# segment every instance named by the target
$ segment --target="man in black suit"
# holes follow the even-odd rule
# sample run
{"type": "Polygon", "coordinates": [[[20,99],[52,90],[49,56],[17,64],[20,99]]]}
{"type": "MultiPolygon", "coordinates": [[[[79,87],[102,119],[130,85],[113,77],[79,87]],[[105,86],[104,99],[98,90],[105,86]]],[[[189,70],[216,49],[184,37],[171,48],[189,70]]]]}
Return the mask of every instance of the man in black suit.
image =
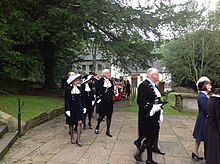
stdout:
{"type": "Polygon", "coordinates": [[[155,68],[149,68],[147,71],[147,79],[139,85],[138,90],[137,102],[139,106],[138,119],[138,128],[139,136],[137,140],[133,143],[137,146],[138,150],[134,157],[138,161],[142,161],[141,156],[145,149],[147,149],[147,159],[146,163],[149,164],[158,164],[152,159],[153,146],[155,143],[157,135],[159,132],[159,124],[158,122],[161,117],[162,119],[162,113],[161,102],[159,98],[161,95],[159,91],[156,86],[157,83],[158,85],[159,79],[159,74],[157,69],[155,68]],[[142,140],[144,140],[143,143],[142,142],[141,144],[142,140]]]}
{"type": "Polygon", "coordinates": [[[113,108],[113,101],[114,87],[113,82],[114,81],[110,80],[110,72],[108,69],[104,69],[102,72],[103,77],[102,78],[98,80],[96,87],[96,93],[97,95],[96,100],[97,98],[97,103],[99,103],[99,117],[97,120],[97,125],[95,130],[95,134],[98,134],[99,132],[100,123],[101,123],[105,116],[107,117],[106,126],[107,124],[106,134],[107,136],[112,137],[111,133],[110,135],[111,116],[112,118],[113,108]]]}

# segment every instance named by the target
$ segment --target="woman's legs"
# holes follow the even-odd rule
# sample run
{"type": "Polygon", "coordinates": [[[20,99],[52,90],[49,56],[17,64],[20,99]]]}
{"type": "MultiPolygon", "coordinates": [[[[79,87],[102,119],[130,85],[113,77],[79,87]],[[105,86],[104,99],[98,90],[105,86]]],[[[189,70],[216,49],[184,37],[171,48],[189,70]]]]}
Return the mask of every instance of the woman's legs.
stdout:
{"type": "Polygon", "coordinates": [[[86,114],[82,114],[84,115],[83,128],[85,131],[86,129],[86,121],[87,113],[84,113],[86,114]]]}
{"type": "Polygon", "coordinates": [[[76,144],[79,144],[77,145],[82,146],[81,142],[80,141],[81,131],[82,125],[82,121],[80,121],[82,120],[78,121],[77,128],[77,135],[76,144]]]}
{"type": "Polygon", "coordinates": [[[199,156],[198,151],[201,141],[195,141],[194,148],[193,152],[198,156],[199,156]]]}
{"type": "Polygon", "coordinates": [[[75,144],[74,135],[74,125],[69,125],[69,133],[71,137],[70,139],[72,144],[75,144]]]}

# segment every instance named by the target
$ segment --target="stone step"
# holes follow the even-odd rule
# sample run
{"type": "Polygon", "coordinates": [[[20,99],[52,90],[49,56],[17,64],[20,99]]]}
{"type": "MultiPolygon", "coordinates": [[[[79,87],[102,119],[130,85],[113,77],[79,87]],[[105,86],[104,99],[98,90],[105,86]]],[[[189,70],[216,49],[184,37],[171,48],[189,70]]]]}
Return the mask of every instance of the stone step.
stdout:
{"type": "Polygon", "coordinates": [[[3,135],[0,139],[0,159],[4,158],[3,157],[8,151],[12,145],[13,145],[17,138],[17,131],[15,132],[8,132],[3,135]]]}
{"type": "Polygon", "coordinates": [[[8,129],[7,125],[1,124],[0,125],[0,139],[8,130],[8,129]]]}

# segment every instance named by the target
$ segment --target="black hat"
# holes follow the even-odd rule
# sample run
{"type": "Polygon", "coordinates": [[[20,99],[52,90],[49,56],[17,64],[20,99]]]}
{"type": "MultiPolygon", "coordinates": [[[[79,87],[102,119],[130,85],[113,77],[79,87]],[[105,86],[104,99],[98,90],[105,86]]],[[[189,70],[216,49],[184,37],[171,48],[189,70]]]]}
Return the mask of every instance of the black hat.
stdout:
{"type": "Polygon", "coordinates": [[[91,79],[91,75],[85,75],[83,78],[83,83],[85,83],[89,81],[91,79]]]}

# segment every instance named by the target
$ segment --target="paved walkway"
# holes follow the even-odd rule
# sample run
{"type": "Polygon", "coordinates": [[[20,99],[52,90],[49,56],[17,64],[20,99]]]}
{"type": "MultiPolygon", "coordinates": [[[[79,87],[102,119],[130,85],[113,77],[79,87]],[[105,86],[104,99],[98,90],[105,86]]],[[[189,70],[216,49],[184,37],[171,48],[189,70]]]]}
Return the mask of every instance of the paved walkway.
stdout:
{"type": "MultiPolygon", "coordinates": [[[[94,129],[83,130],[81,138],[83,144],[82,148],[70,143],[68,131],[68,127],[65,123],[65,117],[61,116],[34,128],[29,131],[20,139],[16,142],[10,150],[0,162],[1,163],[5,163],[12,164],[16,163],[23,164],[39,164],[43,163],[54,164],[134,164],[136,163],[133,157],[136,149],[133,143],[137,136],[137,113],[129,113],[121,111],[126,104],[126,101],[115,102],[113,119],[111,129],[113,136],[111,139],[105,135],[106,126],[104,121],[101,125],[100,130],[101,131],[99,135],[94,134],[94,129]]],[[[186,116],[182,117],[176,116],[165,116],[164,121],[161,125],[160,138],[160,147],[166,154],[165,156],[153,154],[154,159],[161,164],[190,164],[195,163],[204,164],[204,161],[196,162],[191,159],[191,152],[193,144],[192,132],[195,120],[195,117],[190,117],[186,116]]],[[[96,123],[95,118],[93,121],[93,128],[96,123]]],[[[146,159],[146,151],[143,156],[143,159],[146,159]]]]}

